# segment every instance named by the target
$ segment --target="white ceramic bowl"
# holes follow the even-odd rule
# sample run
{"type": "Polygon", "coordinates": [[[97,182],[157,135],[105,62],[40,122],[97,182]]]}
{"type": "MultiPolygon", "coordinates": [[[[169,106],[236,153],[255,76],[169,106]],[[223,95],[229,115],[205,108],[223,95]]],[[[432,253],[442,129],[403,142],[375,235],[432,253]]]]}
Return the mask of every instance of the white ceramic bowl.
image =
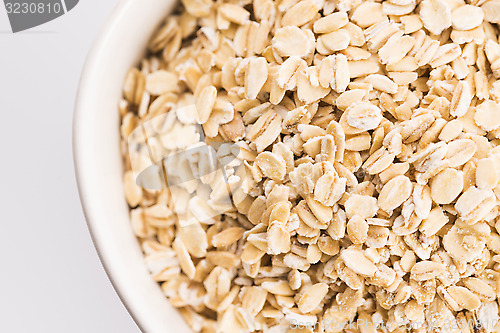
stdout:
{"type": "Polygon", "coordinates": [[[146,268],[139,245],[132,231],[122,185],[122,160],[119,147],[119,113],[117,108],[125,75],[130,67],[136,65],[145,52],[147,43],[152,33],[175,5],[176,0],[123,0],[119,2],[96,39],[87,58],[82,75],[76,103],[74,119],[74,140],[73,144],[76,172],[80,195],[85,214],[94,242],[104,266],[112,283],[120,297],[132,316],[143,332],[148,333],[170,332],[183,333],[191,332],[179,314],[168,302],[158,286],[150,276],[146,268]]]}

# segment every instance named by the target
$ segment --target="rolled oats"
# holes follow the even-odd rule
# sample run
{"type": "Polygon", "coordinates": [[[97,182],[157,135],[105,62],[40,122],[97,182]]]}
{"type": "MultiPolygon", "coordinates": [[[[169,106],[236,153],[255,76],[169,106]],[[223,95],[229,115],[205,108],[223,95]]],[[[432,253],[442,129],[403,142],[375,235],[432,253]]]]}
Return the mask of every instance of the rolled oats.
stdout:
{"type": "Polygon", "coordinates": [[[449,230],[443,238],[443,245],[450,256],[459,262],[472,262],[480,257],[485,247],[485,239],[489,233],[488,227],[483,223],[479,223],[472,226],[467,226],[462,222],[455,225],[449,230]]]}
{"type": "Polygon", "coordinates": [[[286,173],[286,164],[283,158],[279,155],[268,152],[261,152],[256,158],[255,162],[259,168],[262,172],[264,176],[272,179],[276,181],[282,180],[286,173]]]}
{"type": "Polygon", "coordinates": [[[348,65],[350,73],[350,77],[352,78],[356,78],[368,75],[377,73],[380,69],[379,64],[376,62],[369,59],[365,60],[353,61],[348,61],[348,65]]]}
{"type": "Polygon", "coordinates": [[[498,129],[500,126],[500,119],[499,114],[500,106],[498,103],[488,100],[482,103],[476,107],[476,111],[474,114],[474,120],[477,125],[482,129],[486,131],[490,131],[498,129]]]}
{"type": "Polygon", "coordinates": [[[346,143],[345,149],[351,151],[362,151],[366,150],[370,148],[371,140],[371,139],[370,135],[366,133],[362,133],[351,137],[350,138],[346,138],[345,145],[346,143]]]}
{"type": "Polygon", "coordinates": [[[335,56],[329,56],[322,61],[321,66],[319,70],[319,82],[322,86],[326,88],[330,85],[333,90],[339,93],[344,92],[347,88],[350,79],[350,75],[348,63],[347,59],[343,54],[338,54],[335,56]]]}
{"type": "Polygon", "coordinates": [[[350,36],[347,30],[343,29],[338,30],[334,31],[319,36],[317,43],[324,46],[328,50],[326,54],[331,54],[331,52],[340,51],[345,49],[349,46],[350,40],[350,36]]]}
{"type": "Polygon", "coordinates": [[[286,26],[277,30],[272,40],[272,46],[280,56],[284,57],[293,56],[304,57],[310,54],[314,49],[315,39],[311,31],[309,35],[306,31],[302,30],[295,26],[286,26]]]}
{"type": "Polygon", "coordinates": [[[198,122],[201,124],[205,124],[209,119],[214,108],[217,96],[217,89],[213,86],[207,86],[201,91],[197,102],[196,107],[198,114],[198,122]]]}
{"type": "Polygon", "coordinates": [[[494,300],[496,295],[494,290],[488,283],[481,279],[473,277],[470,277],[463,280],[464,286],[470,291],[480,298],[483,302],[490,302],[494,300]]]}
{"type": "Polygon", "coordinates": [[[294,25],[295,26],[301,26],[312,20],[316,15],[320,8],[312,1],[306,0],[304,1],[300,1],[286,11],[281,20],[282,26],[294,25]]]}
{"type": "Polygon", "coordinates": [[[376,275],[377,269],[376,265],[369,259],[365,255],[362,251],[356,249],[351,247],[346,249],[342,251],[340,256],[347,267],[356,273],[366,277],[372,277],[376,275]]]}
{"type": "MultiPolygon", "coordinates": [[[[391,332],[432,331],[408,325],[456,319],[475,323],[468,331],[498,317],[500,250],[498,146],[500,135],[500,50],[497,25],[500,15],[499,0],[408,0],[366,1],[352,0],[305,0],[222,2],[183,0],[180,10],[171,15],[149,41],[147,57],[126,75],[120,105],[122,146],[130,150],[124,157],[124,190],[134,234],[140,239],[148,269],[172,304],[179,308],[187,323],[197,332],[287,332],[295,321],[316,324],[324,320],[348,324],[361,320],[366,323],[348,332],[375,333],[375,324],[399,324],[391,332]]],[[[333,327],[324,327],[324,332],[341,332],[333,327]]],[[[316,333],[315,326],[302,330],[316,333]]]]}
{"type": "Polygon", "coordinates": [[[352,21],[362,28],[366,28],[385,19],[385,16],[382,9],[382,5],[380,3],[372,2],[364,2],[357,7],[354,11],[351,18],[352,21]]]}
{"type": "Polygon", "coordinates": [[[352,104],[347,108],[346,113],[346,121],[349,126],[359,129],[364,131],[373,129],[377,127],[382,119],[382,113],[380,109],[376,106],[368,102],[360,101],[352,104]]]}
{"type": "Polygon", "coordinates": [[[467,81],[460,81],[456,86],[453,92],[453,98],[451,102],[450,109],[450,115],[458,117],[464,116],[467,112],[469,108],[472,99],[471,90],[470,86],[467,81]]]}
{"type": "Polygon", "coordinates": [[[482,3],[481,8],[483,11],[485,15],[485,21],[493,23],[499,23],[500,19],[499,19],[498,15],[500,12],[500,4],[495,0],[491,1],[489,1],[482,3]]]}
{"type": "Polygon", "coordinates": [[[326,206],[333,206],[341,198],[345,191],[346,187],[346,179],[338,177],[333,171],[330,171],[321,176],[317,181],[314,190],[314,199],[319,202],[326,206]]]}
{"type": "Polygon", "coordinates": [[[291,245],[290,240],[290,233],[284,223],[277,221],[272,221],[267,233],[268,240],[268,253],[275,255],[282,253],[287,253],[290,249],[291,245]]]}
{"type": "Polygon", "coordinates": [[[351,241],[355,244],[362,244],[366,242],[368,235],[369,224],[359,215],[355,215],[348,221],[347,226],[347,233],[351,241]]]}
{"type": "Polygon", "coordinates": [[[310,104],[316,102],[327,95],[330,90],[319,85],[319,74],[316,69],[316,71],[311,71],[307,73],[302,72],[298,73],[297,90],[297,96],[299,100],[307,104],[310,104]],[[315,86],[311,82],[312,80],[316,81],[315,86]]]}
{"type": "Polygon", "coordinates": [[[319,283],[305,287],[300,298],[297,303],[298,309],[303,313],[307,313],[312,311],[316,309],[318,305],[322,302],[327,293],[329,289],[328,285],[325,283],[319,283]]]}
{"type": "Polygon", "coordinates": [[[479,298],[469,290],[467,288],[458,286],[452,286],[445,289],[449,295],[456,303],[457,307],[457,311],[462,309],[466,309],[470,311],[476,310],[480,307],[481,303],[479,298]]]}
{"type": "Polygon", "coordinates": [[[482,24],[484,17],[484,13],[482,9],[478,7],[470,5],[464,5],[454,9],[452,12],[452,24],[454,29],[461,30],[470,30],[475,28],[482,24]]]}
{"type": "Polygon", "coordinates": [[[237,256],[233,253],[226,251],[209,251],[206,255],[207,260],[211,263],[216,266],[223,267],[227,269],[230,269],[238,266],[240,262],[240,260],[238,256],[237,256]]]}
{"type": "Polygon", "coordinates": [[[459,136],[462,132],[463,128],[463,126],[462,122],[458,119],[454,119],[443,126],[441,131],[439,134],[438,138],[442,141],[448,142],[453,140],[459,137],[459,136]]]}
{"type": "Polygon", "coordinates": [[[298,75],[301,72],[306,70],[307,64],[304,60],[297,56],[291,56],[286,60],[285,60],[279,68],[277,74],[276,81],[279,87],[288,90],[292,90],[296,88],[298,75]]]}
{"type": "Polygon", "coordinates": [[[151,95],[161,95],[170,92],[178,92],[178,78],[176,74],[167,71],[161,70],[150,74],[146,78],[145,88],[151,95]]]}
{"type": "Polygon", "coordinates": [[[442,0],[423,0],[421,4],[420,13],[420,17],[422,21],[425,28],[429,30],[433,34],[438,35],[445,29],[452,25],[452,14],[451,9],[446,1],[442,0]]]}
{"type": "Polygon", "coordinates": [[[400,175],[395,177],[386,183],[383,187],[378,198],[378,204],[381,209],[388,212],[393,210],[401,205],[405,201],[408,199],[411,194],[413,187],[412,183],[405,175],[400,175]]]}
{"type": "Polygon", "coordinates": [[[423,26],[423,24],[419,16],[419,15],[414,14],[412,15],[407,15],[400,17],[401,23],[402,23],[404,27],[404,31],[406,34],[410,34],[421,29],[423,26]]]}
{"type": "Polygon", "coordinates": [[[266,59],[262,57],[257,57],[249,61],[248,67],[245,73],[245,81],[246,97],[249,99],[255,99],[262,88],[267,79],[268,75],[268,65],[266,59]]]}
{"type": "Polygon", "coordinates": [[[436,234],[448,223],[449,219],[444,213],[442,209],[439,206],[432,209],[429,214],[427,218],[423,220],[422,224],[419,226],[419,230],[427,237],[431,237],[436,234]]]}
{"type": "Polygon", "coordinates": [[[463,174],[461,171],[451,168],[446,168],[438,174],[432,178],[430,185],[431,189],[431,194],[432,198],[436,203],[441,204],[448,204],[454,201],[462,191],[464,186],[463,181],[463,174]]]}
{"type": "Polygon", "coordinates": [[[413,48],[415,41],[413,37],[407,35],[403,36],[398,35],[394,34],[396,35],[391,36],[384,46],[382,46],[378,52],[379,57],[382,63],[389,65],[393,65],[401,61],[408,53],[413,48]]]}
{"type": "Polygon", "coordinates": [[[435,262],[431,261],[420,261],[412,266],[410,273],[413,280],[417,281],[421,281],[430,280],[435,278],[445,272],[445,266],[440,263],[435,262]]]}
{"type": "Polygon", "coordinates": [[[243,228],[237,227],[230,227],[213,236],[211,242],[214,247],[222,247],[230,245],[236,242],[243,236],[244,230],[243,228]]]}
{"type": "Polygon", "coordinates": [[[332,32],[341,28],[345,26],[349,22],[347,14],[344,12],[336,12],[321,18],[316,21],[313,26],[314,33],[319,34],[323,34],[332,32]]]}
{"type": "Polygon", "coordinates": [[[496,164],[493,158],[484,158],[477,161],[476,170],[476,184],[478,188],[483,189],[492,189],[498,185],[499,179],[499,175],[496,171],[496,164]]]}
{"type": "Polygon", "coordinates": [[[370,83],[375,89],[391,94],[395,94],[398,90],[398,86],[390,79],[386,76],[379,74],[372,74],[366,77],[366,81],[370,83]]]}
{"type": "Polygon", "coordinates": [[[466,139],[458,139],[452,141],[448,144],[445,158],[447,163],[449,167],[457,167],[462,165],[468,162],[474,155],[477,149],[476,144],[472,140],[466,139]]]}
{"type": "Polygon", "coordinates": [[[416,4],[416,1],[411,1],[408,3],[404,4],[400,4],[394,3],[388,1],[383,3],[383,12],[388,15],[403,15],[411,13],[415,8],[416,4]]]}
{"type": "Polygon", "coordinates": [[[470,187],[459,197],[455,205],[459,217],[468,223],[472,224],[477,222],[486,216],[495,205],[495,199],[494,194],[491,190],[487,189],[479,189],[475,187],[470,187]]]}
{"type": "Polygon", "coordinates": [[[440,46],[432,59],[429,63],[433,68],[436,68],[443,65],[450,63],[461,55],[462,51],[459,44],[453,43],[448,43],[440,46]]]}
{"type": "Polygon", "coordinates": [[[345,208],[346,214],[349,219],[354,216],[357,215],[364,219],[374,217],[378,210],[377,201],[376,199],[370,196],[354,194],[349,197],[345,203],[345,208]]]}
{"type": "Polygon", "coordinates": [[[278,136],[281,130],[282,119],[280,115],[270,110],[259,118],[252,126],[248,131],[246,135],[248,139],[253,141],[251,145],[254,145],[258,152],[262,151],[270,145],[278,136]]]}
{"type": "Polygon", "coordinates": [[[126,200],[130,207],[135,207],[141,202],[143,194],[142,188],[138,186],[135,182],[135,178],[133,172],[129,171],[124,174],[124,180],[123,178],[124,185],[124,189],[126,200]]]}

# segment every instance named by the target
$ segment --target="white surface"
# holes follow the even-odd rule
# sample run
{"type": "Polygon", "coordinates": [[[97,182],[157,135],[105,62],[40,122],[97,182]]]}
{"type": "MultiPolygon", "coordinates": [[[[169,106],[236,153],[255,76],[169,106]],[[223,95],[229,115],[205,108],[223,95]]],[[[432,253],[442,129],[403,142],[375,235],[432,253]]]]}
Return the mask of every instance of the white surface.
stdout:
{"type": "Polygon", "coordinates": [[[0,332],[19,333],[37,332],[44,333],[139,333],[138,329],[116,295],[104,272],[94,249],[85,223],[76,189],[71,149],[71,131],[74,100],[82,65],[91,42],[116,1],[112,0],[82,0],[71,12],[53,21],[24,33],[11,34],[5,10],[0,2],[0,86],[1,116],[0,146],[2,153],[0,168],[0,205],[2,212],[0,238],[0,332]]]}
{"type": "Polygon", "coordinates": [[[92,234],[108,272],[121,297],[142,329],[148,333],[162,333],[174,330],[178,333],[190,333],[189,329],[176,310],[170,306],[158,285],[151,278],[146,268],[140,248],[130,226],[128,207],[124,199],[121,168],[122,158],[119,149],[119,119],[117,107],[121,97],[121,86],[130,67],[136,64],[143,55],[150,36],[174,5],[176,0],[123,0],[113,13],[93,47],[86,62],[78,93],[74,123],[74,148],[79,188],[86,216],[92,228],[92,234]]]}

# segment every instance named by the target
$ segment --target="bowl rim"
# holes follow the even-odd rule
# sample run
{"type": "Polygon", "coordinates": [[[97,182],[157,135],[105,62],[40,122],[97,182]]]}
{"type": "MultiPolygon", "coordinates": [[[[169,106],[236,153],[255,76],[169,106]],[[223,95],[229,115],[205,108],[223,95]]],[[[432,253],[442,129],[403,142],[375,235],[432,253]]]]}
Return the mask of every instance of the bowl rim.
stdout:
{"type": "MultiPolygon", "coordinates": [[[[107,45],[120,31],[120,25],[124,20],[138,5],[148,5],[152,8],[162,8],[158,15],[162,15],[162,19],[149,24],[157,27],[177,3],[177,0],[146,0],[119,0],[113,7],[111,11],[106,17],[92,42],[84,62],[77,88],[72,123],[72,148],[73,162],[78,192],[84,217],[95,249],[102,266],[106,274],[121,302],[141,332],[161,332],[164,325],[147,321],[152,317],[145,314],[146,308],[142,311],[139,306],[139,300],[125,285],[130,284],[133,279],[122,273],[126,273],[113,263],[112,251],[106,249],[106,241],[103,229],[98,222],[102,221],[103,215],[96,206],[95,201],[92,197],[93,187],[90,183],[98,177],[85,167],[85,163],[88,152],[88,148],[92,145],[85,142],[90,125],[84,121],[89,118],[88,111],[88,106],[98,98],[92,88],[95,79],[101,75],[99,70],[102,65],[103,53],[107,45]],[[88,101],[88,96],[96,96],[92,98],[88,101]],[[168,9],[164,13],[163,9],[168,9]]],[[[123,193],[123,203],[126,207],[125,197],[123,193]]],[[[117,135],[119,135],[119,124],[117,124],[117,135]]],[[[135,238],[130,227],[130,234],[135,238]]],[[[115,111],[118,115],[118,105],[115,111]]],[[[164,320],[171,319],[165,316],[164,320]]],[[[151,279],[152,285],[156,283],[151,279]]],[[[150,30],[149,34],[155,30],[150,30]]]]}
{"type": "Polygon", "coordinates": [[[74,170],[76,178],[77,188],[84,217],[93,245],[97,253],[100,262],[115,292],[128,313],[142,333],[146,331],[143,324],[132,310],[129,302],[120,289],[113,275],[110,267],[104,255],[100,239],[95,231],[94,226],[89,215],[90,206],[85,197],[85,187],[84,182],[85,174],[81,166],[79,148],[81,137],[81,130],[78,119],[83,111],[80,105],[84,94],[82,92],[88,84],[91,74],[95,69],[98,56],[100,50],[111,35],[113,29],[124,12],[130,7],[132,1],[126,0],[119,0],[112,9],[105,19],[92,43],[90,48],[87,54],[81,71],[81,75],[78,83],[72,122],[72,146],[74,170]]]}

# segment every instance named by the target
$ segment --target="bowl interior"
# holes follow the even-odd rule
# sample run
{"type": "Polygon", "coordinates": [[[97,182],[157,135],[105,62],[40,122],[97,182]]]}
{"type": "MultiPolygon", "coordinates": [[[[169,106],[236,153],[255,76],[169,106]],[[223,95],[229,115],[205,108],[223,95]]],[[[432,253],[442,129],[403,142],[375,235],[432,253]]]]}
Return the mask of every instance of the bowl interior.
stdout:
{"type": "Polygon", "coordinates": [[[169,332],[175,329],[177,333],[191,332],[179,313],[170,305],[158,286],[150,276],[146,268],[141,250],[131,228],[127,206],[124,198],[122,180],[122,160],[120,152],[119,117],[117,106],[121,96],[121,88],[126,74],[130,67],[135,66],[144,54],[148,40],[153,32],[177,3],[173,0],[125,0],[119,2],[95,41],[86,61],[79,88],[74,117],[74,152],[76,172],[82,203],[94,242],[108,274],[117,292],[132,316],[143,331],[148,333],[169,332]]]}

